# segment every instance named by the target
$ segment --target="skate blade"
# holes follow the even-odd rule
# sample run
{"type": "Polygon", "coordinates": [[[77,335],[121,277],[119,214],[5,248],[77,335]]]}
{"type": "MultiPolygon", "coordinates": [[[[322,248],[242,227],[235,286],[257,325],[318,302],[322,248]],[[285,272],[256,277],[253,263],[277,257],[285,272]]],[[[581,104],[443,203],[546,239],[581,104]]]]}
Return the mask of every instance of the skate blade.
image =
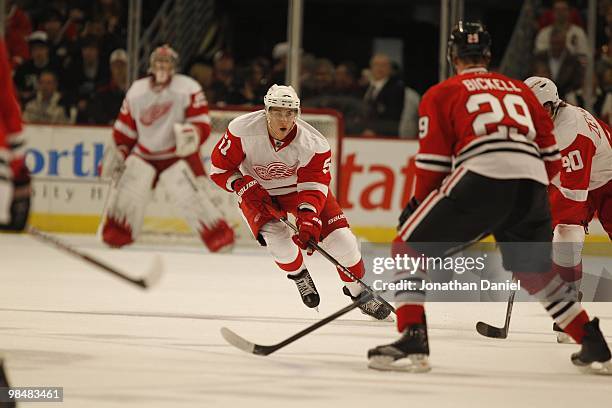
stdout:
{"type": "Polygon", "coordinates": [[[582,366],[578,366],[579,370],[585,374],[604,375],[612,375],[612,360],[607,360],[609,361],[603,363],[599,362],[594,362],[588,365],[582,366]]]}
{"type": "Polygon", "coordinates": [[[399,360],[395,360],[390,356],[374,356],[369,359],[368,368],[384,371],[394,371],[416,373],[424,373],[431,370],[428,360],[428,356],[424,354],[415,354],[399,360]]]}
{"type": "Polygon", "coordinates": [[[370,320],[376,322],[393,322],[395,321],[391,315],[388,316],[383,319],[376,319],[375,317],[368,315],[369,319],[370,320]]]}
{"type": "Polygon", "coordinates": [[[557,343],[562,344],[575,344],[575,343],[571,337],[567,334],[563,332],[557,332],[557,343]]]}

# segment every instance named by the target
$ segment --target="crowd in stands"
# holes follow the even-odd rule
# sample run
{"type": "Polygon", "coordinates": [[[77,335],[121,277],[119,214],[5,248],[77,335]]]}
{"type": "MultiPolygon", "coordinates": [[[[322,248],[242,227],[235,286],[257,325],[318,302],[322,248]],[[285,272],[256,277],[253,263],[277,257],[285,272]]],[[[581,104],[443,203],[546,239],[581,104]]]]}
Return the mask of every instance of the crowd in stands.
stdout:
{"type": "MultiPolygon", "coordinates": [[[[26,120],[33,123],[80,124],[107,125],[113,123],[129,84],[127,77],[127,54],[125,50],[127,25],[125,0],[7,0],[6,38],[14,71],[14,79],[26,120]]],[[[415,139],[418,133],[418,106],[421,95],[404,84],[402,68],[388,56],[381,53],[372,54],[369,67],[359,67],[351,61],[336,63],[303,51],[301,55],[300,86],[302,106],[312,108],[333,108],[343,113],[346,133],[365,137],[382,136],[415,139]]],[[[595,96],[593,113],[612,123],[612,0],[599,0],[597,43],[596,50],[590,49],[585,31],[586,9],[568,0],[551,0],[549,9],[539,10],[537,22],[538,32],[533,45],[532,74],[551,78],[557,83],[561,98],[575,105],[585,106],[585,69],[587,58],[593,54],[596,59],[596,72],[593,91],[595,96]]],[[[244,105],[261,105],[264,94],[272,83],[284,84],[288,49],[286,42],[273,47],[269,56],[261,56],[250,61],[236,61],[231,51],[218,51],[212,60],[194,57],[185,72],[200,83],[211,106],[244,105]]]]}

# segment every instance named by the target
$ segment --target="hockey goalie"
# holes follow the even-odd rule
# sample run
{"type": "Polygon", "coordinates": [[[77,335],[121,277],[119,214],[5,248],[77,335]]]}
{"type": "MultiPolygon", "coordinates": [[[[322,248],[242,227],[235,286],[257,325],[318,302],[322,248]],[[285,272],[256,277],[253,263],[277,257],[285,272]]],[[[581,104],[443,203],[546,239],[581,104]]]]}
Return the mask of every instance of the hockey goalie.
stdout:
{"type": "Polygon", "coordinates": [[[113,142],[104,156],[100,177],[112,180],[112,187],[100,228],[103,242],[112,247],[122,247],[135,241],[141,231],[146,207],[151,200],[154,188],[161,183],[175,205],[180,211],[190,227],[195,231],[211,252],[230,250],[234,242],[234,233],[225,220],[220,209],[213,204],[207,191],[207,180],[203,163],[200,157],[200,147],[210,133],[210,120],[207,101],[199,84],[189,77],[176,73],[178,55],[170,46],[165,45],[155,49],[150,56],[149,75],[134,82],[127,93],[113,128],[113,142]]]}
{"type": "Polygon", "coordinates": [[[29,172],[25,164],[24,156],[25,152],[25,142],[22,130],[21,112],[13,90],[12,77],[6,47],[4,40],[0,37],[0,91],[0,230],[6,230],[19,231],[25,228],[29,212],[31,192],[29,172]]]}

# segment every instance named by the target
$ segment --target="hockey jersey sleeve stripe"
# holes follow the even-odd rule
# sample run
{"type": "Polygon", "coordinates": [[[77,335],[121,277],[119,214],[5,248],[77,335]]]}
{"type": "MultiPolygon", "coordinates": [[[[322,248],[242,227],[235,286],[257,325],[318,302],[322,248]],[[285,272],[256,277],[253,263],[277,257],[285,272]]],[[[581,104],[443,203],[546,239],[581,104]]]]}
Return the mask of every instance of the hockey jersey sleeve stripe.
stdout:
{"type": "Polygon", "coordinates": [[[452,158],[449,156],[433,154],[422,153],[418,153],[416,156],[416,160],[419,161],[435,163],[452,163],[452,158]]]}
{"type": "Polygon", "coordinates": [[[297,188],[298,192],[311,190],[315,191],[319,191],[325,195],[327,195],[329,189],[327,185],[321,183],[315,182],[303,182],[297,184],[297,188]]]}
{"type": "Polygon", "coordinates": [[[557,145],[556,144],[548,147],[539,148],[539,150],[542,154],[555,153],[559,153],[559,150],[557,145]]]}
{"type": "Polygon", "coordinates": [[[121,120],[116,120],[113,128],[117,131],[130,138],[131,139],[136,139],[137,137],[137,132],[131,128],[121,120]]]}
{"type": "Polygon", "coordinates": [[[586,201],[588,197],[588,190],[574,190],[563,187],[559,185],[555,184],[555,186],[562,194],[565,198],[575,201],[582,202],[586,201]]]}
{"type": "Polygon", "coordinates": [[[435,164],[429,163],[431,162],[416,161],[415,164],[417,168],[419,168],[432,171],[449,173],[450,172],[452,167],[451,165],[435,163],[435,164]]]}
{"type": "Polygon", "coordinates": [[[556,151],[552,151],[548,153],[541,153],[541,156],[543,160],[550,161],[554,161],[559,160],[561,159],[561,155],[559,151],[557,149],[556,151]]]}
{"type": "Polygon", "coordinates": [[[210,124],[211,122],[210,115],[206,114],[202,114],[195,116],[187,117],[186,121],[190,123],[203,123],[211,125],[210,124]]]}

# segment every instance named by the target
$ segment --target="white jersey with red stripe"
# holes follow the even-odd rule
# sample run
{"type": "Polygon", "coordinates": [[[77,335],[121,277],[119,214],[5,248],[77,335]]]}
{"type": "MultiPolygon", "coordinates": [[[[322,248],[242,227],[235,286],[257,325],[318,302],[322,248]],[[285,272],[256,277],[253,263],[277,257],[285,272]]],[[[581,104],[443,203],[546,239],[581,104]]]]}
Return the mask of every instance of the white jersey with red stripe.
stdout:
{"type": "Polygon", "coordinates": [[[559,108],[554,120],[557,143],[561,151],[563,168],[558,179],[553,180],[553,184],[557,187],[565,198],[574,201],[582,202],[587,200],[588,192],[607,184],[612,178],[612,137],[608,126],[583,109],[564,102],[559,108]]]}
{"type": "Polygon", "coordinates": [[[127,93],[118,117],[113,128],[113,135],[117,146],[127,150],[126,154],[132,151],[145,159],[153,160],[170,158],[174,157],[175,143],[175,136],[173,132],[173,125],[177,123],[190,123],[196,126],[200,134],[200,143],[204,142],[210,133],[210,120],[207,101],[199,84],[191,78],[180,74],[174,74],[168,85],[161,87],[154,87],[151,77],[142,78],[134,82],[127,93]]]}
{"type": "Polygon", "coordinates": [[[331,155],[329,143],[323,135],[304,120],[297,118],[295,126],[282,142],[274,139],[269,135],[265,110],[260,110],[240,116],[231,121],[226,132],[213,151],[212,156],[211,177],[215,183],[228,191],[232,191],[231,183],[244,175],[250,175],[262,185],[272,197],[298,192],[299,202],[308,204],[320,212],[325,203],[331,179],[330,171],[331,155]]]}

